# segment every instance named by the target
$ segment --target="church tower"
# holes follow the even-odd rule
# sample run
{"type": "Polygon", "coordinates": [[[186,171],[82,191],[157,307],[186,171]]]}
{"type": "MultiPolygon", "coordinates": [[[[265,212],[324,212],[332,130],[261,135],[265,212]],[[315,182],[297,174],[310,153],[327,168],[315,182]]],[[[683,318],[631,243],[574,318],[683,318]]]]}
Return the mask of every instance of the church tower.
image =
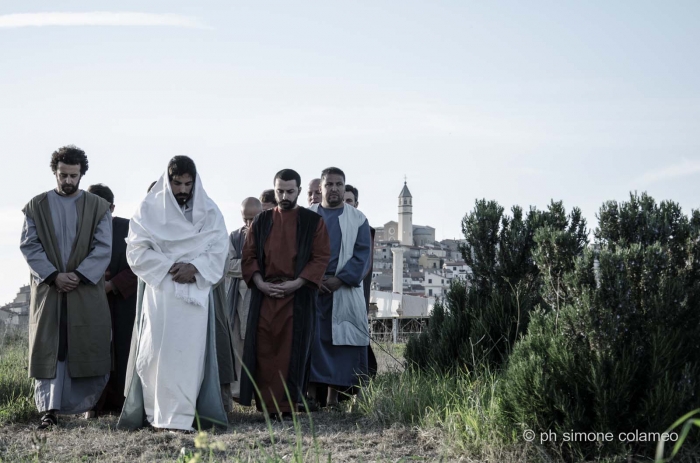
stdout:
{"type": "Polygon", "coordinates": [[[412,212],[412,196],[407,187],[406,181],[405,180],[403,188],[399,196],[399,208],[398,231],[398,237],[402,246],[414,246],[413,235],[412,212]]]}

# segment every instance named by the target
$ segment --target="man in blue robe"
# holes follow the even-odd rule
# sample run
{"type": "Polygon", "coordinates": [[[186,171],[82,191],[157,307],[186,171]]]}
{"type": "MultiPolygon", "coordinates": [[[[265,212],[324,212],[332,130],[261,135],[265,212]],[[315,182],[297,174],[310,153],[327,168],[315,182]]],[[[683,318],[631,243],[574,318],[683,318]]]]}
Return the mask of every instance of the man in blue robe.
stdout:
{"type": "Polygon", "coordinates": [[[327,227],[331,245],[331,256],[318,297],[317,328],[311,358],[311,368],[309,394],[312,399],[320,400],[315,393],[319,386],[328,386],[326,404],[330,407],[337,407],[339,390],[345,390],[359,385],[366,376],[368,368],[367,347],[369,343],[369,329],[363,287],[363,280],[369,268],[371,252],[370,228],[367,219],[360,211],[344,202],[345,184],[345,174],[339,168],[331,167],[323,171],[321,177],[322,203],[313,205],[309,209],[321,215],[327,227]]]}

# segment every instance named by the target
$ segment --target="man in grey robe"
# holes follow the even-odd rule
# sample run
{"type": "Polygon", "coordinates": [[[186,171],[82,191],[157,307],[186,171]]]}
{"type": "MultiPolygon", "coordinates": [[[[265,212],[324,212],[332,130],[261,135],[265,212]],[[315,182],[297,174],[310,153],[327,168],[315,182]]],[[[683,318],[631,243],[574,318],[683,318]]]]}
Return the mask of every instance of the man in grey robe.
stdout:
{"type": "Polygon", "coordinates": [[[241,262],[243,247],[249,229],[256,215],[262,212],[262,204],[257,198],[249,197],[244,200],[241,205],[241,213],[244,226],[230,234],[228,267],[226,277],[231,279],[228,288],[228,311],[232,329],[232,339],[236,379],[231,386],[231,395],[237,402],[240,398],[240,382],[242,371],[243,345],[244,347],[246,329],[251,298],[251,292],[242,277],[241,262]]]}
{"type": "Polygon", "coordinates": [[[111,318],[104,286],[104,274],[110,262],[112,237],[112,219],[107,201],[97,196],[79,189],[80,180],[88,168],[87,155],[75,146],[65,146],[53,153],[50,164],[57,182],[57,188],[36,196],[23,209],[25,216],[21,237],[20,249],[30,268],[31,274],[29,376],[35,378],[35,400],[38,411],[43,414],[39,429],[46,429],[58,423],[57,414],[78,414],[93,409],[107,382],[111,365],[110,348],[111,318]]]}

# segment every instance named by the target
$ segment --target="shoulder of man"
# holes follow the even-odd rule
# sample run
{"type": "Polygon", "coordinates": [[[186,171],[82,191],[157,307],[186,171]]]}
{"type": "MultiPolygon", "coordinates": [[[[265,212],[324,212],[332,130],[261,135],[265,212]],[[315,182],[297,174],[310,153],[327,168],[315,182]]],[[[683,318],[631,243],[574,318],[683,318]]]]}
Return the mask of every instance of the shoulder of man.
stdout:
{"type": "Polygon", "coordinates": [[[263,211],[256,215],[251,225],[251,229],[256,229],[262,221],[263,222],[267,222],[271,221],[274,209],[269,209],[264,211],[263,211]]]}
{"type": "Polygon", "coordinates": [[[317,211],[318,210],[318,206],[316,204],[307,208],[299,207],[299,212],[300,216],[312,217],[316,216],[320,217],[320,213],[319,215],[317,211]]]}
{"type": "Polygon", "coordinates": [[[124,228],[128,229],[130,221],[130,220],[125,218],[113,216],[113,228],[114,230],[124,228]]]}
{"type": "Polygon", "coordinates": [[[44,192],[39,194],[34,197],[22,208],[22,212],[27,215],[33,218],[34,217],[34,213],[36,209],[41,202],[46,199],[48,192],[44,192]]]}
{"type": "Polygon", "coordinates": [[[359,222],[360,226],[362,226],[367,219],[366,217],[361,211],[354,207],[347,204],[345,204],[344,207],[344,213],[349,213],[349,214],[354,216],[359,222]]]}
{"type": "Polygon", "coordinates": [[[86,205],[91,206],[95,206],[96,215],[101,218],[109,209],[110,205],[106,200],[92,193],[85,191],[83,191],[86,203],[86,205]]]}
{"type": "Polygon", "coordinates": [[[245,227],[241,227],[241,228],[234,230],[230,233],[229,238],[230,242],[235,246],[236,245],[238,240],[243,233],[244,235],[244,231],[245,227]]]}

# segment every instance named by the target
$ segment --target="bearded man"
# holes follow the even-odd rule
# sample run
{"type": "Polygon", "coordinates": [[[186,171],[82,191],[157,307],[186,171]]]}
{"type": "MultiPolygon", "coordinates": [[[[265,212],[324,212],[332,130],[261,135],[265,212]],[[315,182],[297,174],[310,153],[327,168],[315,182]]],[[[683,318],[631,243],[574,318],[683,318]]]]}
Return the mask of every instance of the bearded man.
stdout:
{"type": "Polygon", "coordinates": [[[244,364],[247,370],[241,377],[240,403],[249,406],[254,392],[253,379],[260,392],[256,400],[257,408],[280,418],[304,409],[303,398],[308,382],[309,364],[315,328],[316,297],[329,257],[329,240],[324,223],[319,215],[297,205],[300,192],[301,179],[298,173],[290,169],[284,169],[276,174],[273,180],[278,207],[256,215],[243,247],[242,268],[243,279],[252,290],[244,352],[244,364]]]}
{"type": "Polygon", "coordinates": [[[43,413],[39,429],[48,429],[58,423],[57,414],[76,414],[89,411],[95,406],[108,380],[111,366],[110,347],[111,321],[104,281],[104,274],[110,262],[112,239],[112,220],[108,202],[97,196],[79,189],[80,181],[88,169],[88,159],[83,150],[71,145],[60,148],[52,154],[50,165],[57,183],[56,189],[41,194],[33,198],[23,209],[24,217],[20,249],[30,268],[31,278],[29,333],[29,377],[35,378],[35,400],[38,411],[43,413]]]}
{"type": "Polygon", "coordinates": [[[204,428],[227,420],[221,399],[216,357],[215,313],[212,287],[222,279],[228,251],[228,236],[223,217],[219,209],[206,193],[193,161],[187,156],[175,156],[169,163],[166,171],[142,202],[131,220],[127,244],[127,260],[132,270],[140,279],[137,300],[137,312],[130,359],[131,377],[127,379],[127,398],[117,427],[131,429],[146,425],[161,428],[192,431],[196,411],[204,428]]]}
{"type": "Polygon", "coordinates": [[[334,408],[338,406],[338,391],[358,386],[368,372],[368,362],[369,328],[362,281],[370,267],[371,243],[369,224],[364,214],[344,201],[345,189],[345,174],[339,168],[331,167],[324,170],[321,175],[322,203],[313,205],[309,209],[321,215],[327,227],[331,245],[331,256],[318,297],[317,330],[312,353],[309,395],[318,400],[317,391],[323,386],[328,386],[326,404],[334,408]]]}

